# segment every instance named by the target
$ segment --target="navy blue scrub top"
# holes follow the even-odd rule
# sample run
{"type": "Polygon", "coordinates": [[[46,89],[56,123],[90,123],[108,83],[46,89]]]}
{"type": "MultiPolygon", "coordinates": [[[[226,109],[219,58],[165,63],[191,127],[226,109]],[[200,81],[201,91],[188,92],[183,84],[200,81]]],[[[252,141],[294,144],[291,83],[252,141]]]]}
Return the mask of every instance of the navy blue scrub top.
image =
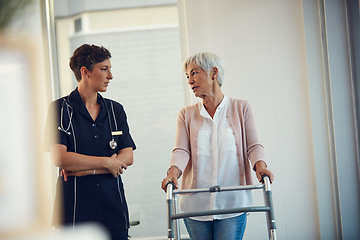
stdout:
{"type": "MultiPolygon", "coordinates": [[[[97,101],[101,106],[99,114],[95,121],[92,118],[86,108],[77,89],[77,87],[70,95],[59,99],[51,103],[49,112],[55,110],[56,115],[57,125],[55,126],[48,121],[46,129],[47,136],[56,129],[58,136],[56,142],[46,141],[45,146],[49,151],[51,144],[58,143],[67,146],[67,151],[75,152],[81,154],[93,156],[109,157],[118,152],[123,148],[132,147],[134,151],[137,148],[130,134],[126,114],[121,104],[105,98],[98,94],[97,101]],[[112,138],[111,131],[122,131],[122,135],[115,135],[114,138],[117,143],[117,147],[113,149],[108,145],[112,138]]],[[[84,222],[97,222],[102,224],[109,229],[124,229],[129,228],[129,222],[128,211],[121,176],[115,178],[110,174],[102,174],[100,175],[92,175],[81,177],[68,177],[68,181],[64,181],[63,177],[59,176],[57,183],[57,194],[55,202],[55,209],[60,209],[60,224],[68,224],[84,222]]],[[[55,216],[54,220],[59,217],[55,216]]]]}

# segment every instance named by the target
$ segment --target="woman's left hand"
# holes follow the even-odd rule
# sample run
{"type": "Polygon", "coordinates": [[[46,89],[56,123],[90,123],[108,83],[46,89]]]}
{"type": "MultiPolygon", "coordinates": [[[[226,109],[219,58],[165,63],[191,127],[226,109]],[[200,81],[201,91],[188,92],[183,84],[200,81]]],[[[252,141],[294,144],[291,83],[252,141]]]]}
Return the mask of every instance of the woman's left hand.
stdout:
{"type": "Polygon", "coordinates": [[[256,173],[257,179],[258,177],[259,182],[261,182],[263,174],[264,175],[268,175],[270,179],[270,183],[272,183],[274,180],[274,176],[272,172],[268,169],[267,168],[266,163],[262,161],[258,161],[255,165],[256,173]]]}

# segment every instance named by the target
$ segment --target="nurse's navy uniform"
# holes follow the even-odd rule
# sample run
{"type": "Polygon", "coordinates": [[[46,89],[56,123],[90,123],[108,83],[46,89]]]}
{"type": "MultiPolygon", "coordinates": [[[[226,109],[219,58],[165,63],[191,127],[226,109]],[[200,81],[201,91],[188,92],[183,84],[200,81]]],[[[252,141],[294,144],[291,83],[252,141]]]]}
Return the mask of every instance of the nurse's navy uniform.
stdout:
{"type": "MultiPolygon", "coordinates": [[[[86,155],[104,157],[109,157],[118,152],[123,148],[132,147],[134,151],[136,147],[129,131],[126,114],[121,104],[105,98],[98,94],[97,101],[101,105],[99,114],[95,121],[92,118],[86,108],[77,89],[77,87],[70,95],[59,99],[51,103],[50,108],[55,108],[58,126],[60,126],[62,120],[62,129],[58,129],[58,143],[67,146],[67,151],[74,152],[86,155]],[[113,150],[108,144],[112,139],[111,131],[121,131],[122,134],[115,135],[114,138],[118,146],[113,150]]],[[[57,191],[55,203],[55,208],[60,207],[61,211],[60,223],[63,225],[71,225],[86,222],[96,222],[101,224],[106,227],[109,231],[122,232],[126,232],[124,239],[127,239],[127,229],[129,228],[129,215],[121,176],[115,178],[110,174],[101,174],[79,177],[69,176],[66,182],[60,175],[57,180],[57,191]]]]}

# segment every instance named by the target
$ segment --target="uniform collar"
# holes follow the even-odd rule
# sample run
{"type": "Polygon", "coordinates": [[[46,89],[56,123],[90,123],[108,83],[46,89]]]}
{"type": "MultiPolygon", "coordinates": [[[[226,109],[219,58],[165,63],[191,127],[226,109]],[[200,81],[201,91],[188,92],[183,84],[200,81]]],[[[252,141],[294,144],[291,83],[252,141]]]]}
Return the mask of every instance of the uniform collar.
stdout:
{"type": "MultiPolygon", "coordinates": [[[[82,99],[78,90],[78,87],[77,87],[70,93],[69,98],[69,100],[73,108],[80,112],[83,115],[93,121],[92,117],[90,115],[82,99]]],[[[101,120],[105,115],[106,111],[105,110],[104,99],[98,92],[97,97],[97,102],[101,105],[99,114],[96,120],[95,121],[101,120]]]]}

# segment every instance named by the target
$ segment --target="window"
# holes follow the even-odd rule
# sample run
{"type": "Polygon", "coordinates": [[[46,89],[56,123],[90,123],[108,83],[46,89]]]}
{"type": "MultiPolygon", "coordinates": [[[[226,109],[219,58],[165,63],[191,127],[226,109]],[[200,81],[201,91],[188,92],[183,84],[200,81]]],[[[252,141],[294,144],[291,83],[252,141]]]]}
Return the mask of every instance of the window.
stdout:
{"type": "MultiPolygon", "coordinates": [[[[358,156],[360,147],[359,145],[360,133],[360,125],[359,121],[360,117],[360,22],[359,5],[359,1],[349,0],[347,2],[347,11],[348,23],[349,35],[350,49],[351,63],[353,91],[354,97],[355,119],[356,125],[358,156]]],[[[360,162],[358,162],[359,168],[360,170],[360,162]]],[[[360,161],[359,156],[358,157],[358,161],[360,161]]]]}
{"type": "Polygon", "coordinates": [[[74,28],[76,33],[79,32],[83,31],[82,30],[82,18],[78,18],[74,20],[74,28]]]}

